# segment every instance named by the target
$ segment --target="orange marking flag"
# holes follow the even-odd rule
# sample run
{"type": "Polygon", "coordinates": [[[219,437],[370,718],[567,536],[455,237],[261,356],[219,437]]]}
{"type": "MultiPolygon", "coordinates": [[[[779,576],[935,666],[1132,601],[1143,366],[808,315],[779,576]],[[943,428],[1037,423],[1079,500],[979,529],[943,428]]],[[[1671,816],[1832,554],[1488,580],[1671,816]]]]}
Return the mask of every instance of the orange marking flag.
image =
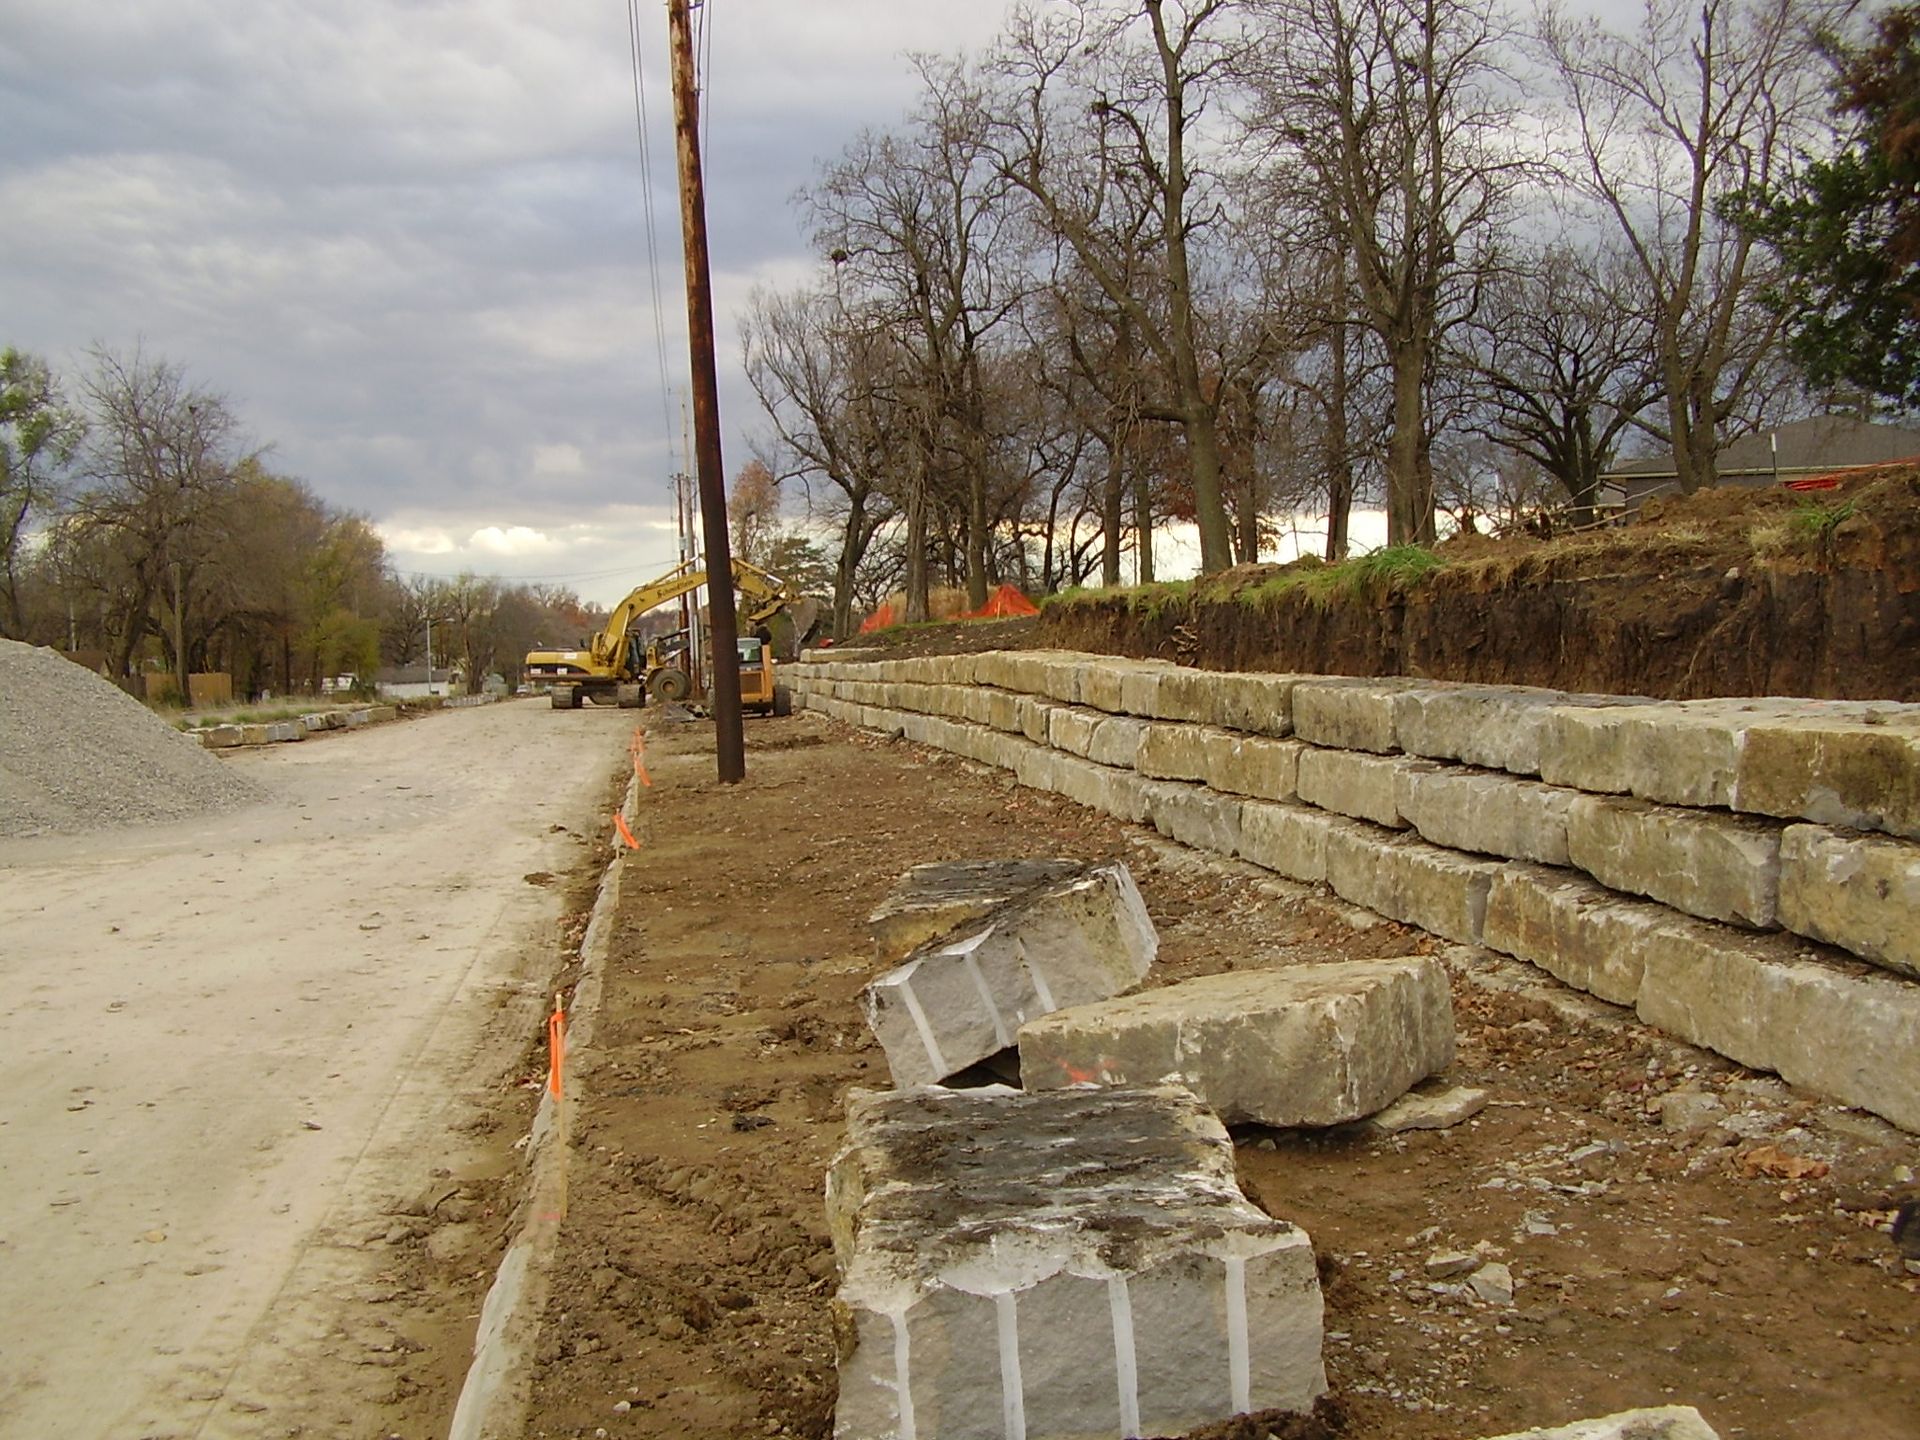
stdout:
{"type": "Polygon", "coordinates": [[[613,816],[616,829],[620,838],[629,849],[640,849],[640,844],[634,836],[622,813],[616,810],[613,816]]]}
{"type": "Polygon", "coordinates": [[[548,1033],[550,1057],[548,1089],[556,1100],[562,1097],[565,1054],[565,1014],[561,996],[556,995],[555,1009],[548,1022],[548,1033]]]}
{"type": "Polygon", "coordinates": [[[636,726],[630,744],[630,753],[636,775],[645,787],[650,788],[652,783],[644,763],[644,743],[642,730],[636,726]]]}

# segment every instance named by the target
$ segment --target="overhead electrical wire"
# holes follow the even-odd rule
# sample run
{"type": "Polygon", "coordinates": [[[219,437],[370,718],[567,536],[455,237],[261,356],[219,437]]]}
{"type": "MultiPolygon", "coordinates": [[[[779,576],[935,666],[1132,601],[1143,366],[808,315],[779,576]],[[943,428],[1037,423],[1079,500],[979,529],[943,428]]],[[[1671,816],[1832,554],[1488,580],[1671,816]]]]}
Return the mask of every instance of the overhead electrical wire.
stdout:
{"type": "Polygon", "coordinates": [[[644,71],[639,0],[628,0],[627,4],[637,139],[640,157],[652,316],[655,336],[663,430],[671,457],[678,459],[677,469],[684,472],[687,468],[672,417],[671,395],[667,380],[669,374],[660,271],[659,250],[644,71]]]}

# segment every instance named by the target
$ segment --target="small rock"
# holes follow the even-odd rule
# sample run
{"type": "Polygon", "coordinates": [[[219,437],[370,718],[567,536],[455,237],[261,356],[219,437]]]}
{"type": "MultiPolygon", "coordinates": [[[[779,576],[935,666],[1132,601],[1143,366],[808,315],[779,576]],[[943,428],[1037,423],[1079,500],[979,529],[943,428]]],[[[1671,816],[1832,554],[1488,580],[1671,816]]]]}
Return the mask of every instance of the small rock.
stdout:
{"type": "Polygon", "coordinates": [[[1424,1271],[1430,1279],[1443,1279],[1468,1273],[1481,1265],[1481,1256],[1469,1251],[1447,1251],[1431,1254],[1424,1263],[1424,1271]]]}
{"type": "Polygon", "coordinates": [[[1479,1299],[1488,1304],[1511,1307],[1514,1302],[1514,1280],[1510,1269],[1505,1263],[1493,1262],[1483,1266],[1469,1277],[1468,1284],[1479,1299]]]}
{"type": "Polygon", "coordinates": [[[1683,1134],[1705,1131],[1718,1123],[1727,1110],[1719,1096],[1697,1091],[1674,1091],[1660,1096],[1657,1103],[1661,1122],[1664,1128],[1683,1134]]]}
{"type": "Polygon", "coordinates": [[[624,1399],[615,1403],[613,1407],[613,1411],[618,1414],[623,1414],[627,1413],[632,1409],[632,1405],[630,1401],[624,1399]]]}
{"type": "Polygon", "coordinates": [[[1362,1122],[1369,1131],[1380,1134],[1395,1134],[1418,1129],[1444,1129],[1460,1124],[1484,1109],[1488,1099],[1487,1090],[1467,1087],[1453,1087],[1437,1094],[1408,1093],[1362,1122]]]}

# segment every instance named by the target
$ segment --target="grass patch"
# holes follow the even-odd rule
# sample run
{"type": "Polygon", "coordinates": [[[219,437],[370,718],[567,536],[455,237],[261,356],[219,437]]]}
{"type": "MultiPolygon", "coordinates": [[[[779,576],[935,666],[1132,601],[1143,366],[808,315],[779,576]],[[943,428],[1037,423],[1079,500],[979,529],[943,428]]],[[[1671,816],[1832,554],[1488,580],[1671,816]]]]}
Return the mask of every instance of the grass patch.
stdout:
{"type": "Polygon", "coordinates": [[[1319,607],[1341,600],[1362,600],[1394,588],[1413,589],[1432,571],[1449,563],[1427,548],[1414,545],[1389,546],[1329,565],[1313,557],[1302,557],[1278,573],[1235,594],[1239,603],[1255,609],[1274,609],[1285,597],[1300,594],[1319,607]]]}
{"type": "Polygon", "coordinates": [[[1808,541],[1819,544],[1828,543],[1837,527],[1856,513],[1855,503],[1852,499],[1833,502],[1815,499],[1800,502],[1788,516],[1788,525],[1793,532],[1808,541]]]}

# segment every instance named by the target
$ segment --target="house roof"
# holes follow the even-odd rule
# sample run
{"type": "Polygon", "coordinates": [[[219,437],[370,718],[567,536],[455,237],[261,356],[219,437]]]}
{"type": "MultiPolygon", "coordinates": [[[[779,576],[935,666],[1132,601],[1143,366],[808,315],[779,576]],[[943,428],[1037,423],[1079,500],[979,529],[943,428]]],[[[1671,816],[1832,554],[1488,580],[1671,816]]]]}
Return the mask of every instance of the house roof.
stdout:
{"type": "MultiPolygon", "coordinates": [[[[1776,469],[1804,473],[1920,458],[1920,428],[1862,421],[1849,416],[1829,415],[1801,420],[1745,436],[1721,450],[1715,467],[1722,476],[1768,473],[1776,469]]],[[[1671,452],[1619,463],[1601,478],[1605,480],[1638,480],[1672,478],[1676,474],[1671,452]]]]}

